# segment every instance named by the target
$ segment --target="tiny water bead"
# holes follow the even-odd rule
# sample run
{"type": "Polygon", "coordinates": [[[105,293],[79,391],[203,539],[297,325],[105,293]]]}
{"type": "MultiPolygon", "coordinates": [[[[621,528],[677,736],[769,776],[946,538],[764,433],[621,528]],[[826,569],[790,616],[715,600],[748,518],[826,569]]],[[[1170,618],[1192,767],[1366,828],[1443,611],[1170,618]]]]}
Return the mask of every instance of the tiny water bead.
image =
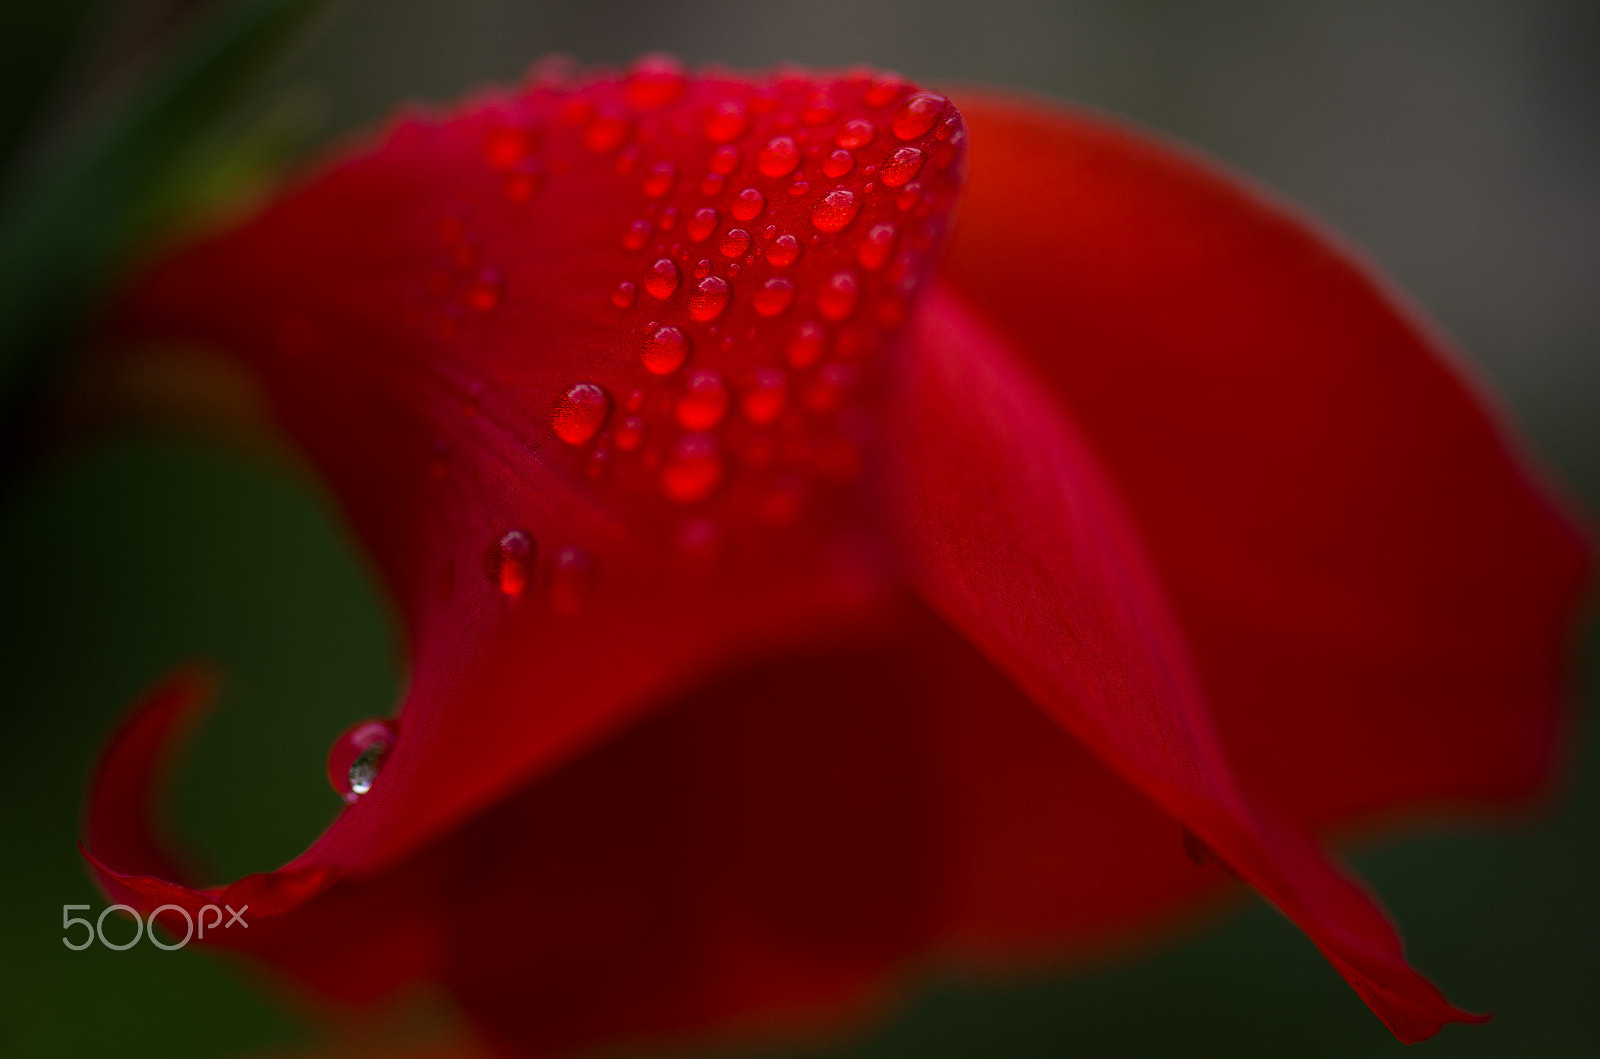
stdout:
{"type": "Polygon", "coordinates": [[[604,153],[616,150],[626,142],[631,133],[631,128],[627,119],[621,115],[607,114],[595,118],[584,130],[583,139],[585,146],[598,153],[604,153]]]}
{"type": "Polygon", "coordinates": [[[668,105],[682,96],[687,86],[687,78],[681,63],[671,55],[654,54],[642,57],[634,65],[627,79],[625,93],[629,103],[641,110],[652,110],[668,105]]]}
{"type": "Polygon", "coordinates": [[[816,228],[823,232],[834,233],[842,230],[854,220],[861,206],[853,192],[841,189],[830,192],[821,199],[812,210],[812,221],[816,228]]]}
{"type": "Polygon", "coordinates": [[[652,166],[643,183],[643,190],[647,197],[655,199],[663,197],[672,189],[676,176],[676,169],[673,163],[669,161],[662,161],[652,166]]]}
{"type": "Polygon", "coordinates": [[[735,258],[743,256],[748,250],[752,240],[749,232],[743,229],[735,228],[724,233],[719,245],[719,251],[724,257],[735,258]]]}
{"type": "Polygon", "coordinates": [[[887,106],[900,96],[909,86],[904,77],[896,72],[886,72],[876,75],[869,85],[863,97],[866,105],[875,108],[887,106]]]}
{"type": "Polygon", "coordinates": [[[781,370],[770,368],[757,368],[752,371],[749,385],[742,395],[740,408],[745,418],[752,423],[762,427],[775,421],[785,406],[787,394],[787,378],[781,370]]]}
{"type": "Polygon", "coordinates": [[[467,304],[472,309],[480,313],[486,313],[496,308],[500,303],[503,292],[503,278],[497,269],[483,268],[475,275],[466,295],[467,304]]]}
{"type": "Polygon", "coordinates": [[[785,311],[791,303],[795,295],[795,286],[790,280],[780,277],[773,277],[764,281],[752,297],[753,306],[758,314],[769,317],[776,316],[785,311]]]}
{"type": "Polygon", "coordinates": [[[660,258],[652,265],[645,279],[645,288],[654,298],[665,300],[675,292],[680,282],[680,275],[677,267],[670,259],[660,258]]]}
{"type": "Polygon", "coordinates": [[[727,144],[743,135],[749,123],[748,111],[744,104],[737,101],[720,101],[712,107],[704,123],[704,132],[708,139],[717,144],[727,144]]]}
{"type": "Polygon", "coordinates": [[[690,340],[679,328],[668,325],[656,328],[647,338],[642,356],[643,363],[647,370],[656,375],[666,375],[678,369],[688,357],[690,350],[690,340]]]}
{"type": "Polygon", "coordinates": [[[798,327],[794,336],[786,346],[785,353],[788,361],[795,369],[805,369],[814,365],[821,359],[825,338],[822,328],[813,322],[805,322],[798,327]]]}
{"type": "Polygon", "coordinates": [[[857,248],[857,258],[862,267],[870,271],[876,271],[884,267],[893,251],[897,232],[893,224],[881,223],[870,227],[857,248]]]}
{"type": "Polygon", "coordinates": [[[612,303],[619,308],[628,308],[634,303],[637,291],[636,285],[630,281],[622,281],[612,293],[612,303]]]}
{"type": "Polygon", "coordinates": [[[689,313],[692,319],[702,322],[714,319],[724,310],[731,296],[731,286],[726,280],[716,276],[708,276],[698,282],[689,297],[688,305],[689,313]]]}
{"type": "Polygon", "coordinates": [[[736,197],[730,209],[735,218],[742,221],[749,221],[760,215],[765,207],[765,196],[758,190],[754,188],[745,188],[736,197]]]}
{"type": "Polygon", "coordinates": [[[875,130],[871,122],[861,119],[855,119],[845,123],[834,137],[835,146],[848,150],[858,149],[871,143],[875,135],[875,130]]]}
{"type": "Polygon", "coordinates": [[[596,563],[586,551],[576,545],[567,545],[557,550],[552,559],[550,597],[552,605],[558,613],[569,615],[577,614],[586,606],[596,587],[597,577],[596,563]]]}
{"type": "Polygon", "coordinates": [[[713,152],[710,163],[711,172],[722,177],[732,173],[738,167],[740,160],[740,153],[737,147],[731,144],[725,144],[713,152]]]}
{"type": "Polygon", "coordinates": [[[799,148],[793,137],[782,136],[771,139],[757,156],[757,169],[764,175],[775,178],[786,176],[797,168],[800,158],[799,148]]]}
{"type": "Polygon", "coordinates": [[[914,147],[903,147],[896,150],[882,167],[880,173],[880,178],[885,186],[893,188],[900,187],[916,177],[924,162],[924,152],[914,147]]]}
{"type": "Polygon", "coordinates": [[[532,129],[519,127],[502,127],[491,131],[485,139],[484,152],[485,161],[493,168],[501,170],[510,170],[532,156],[537,151],[537,139],[532,129]]]}
{"type": "Polygon", "coordinates": [[[847,150],[841,148],[833,151],[823,160],[822,167],[824,174],[831,178],[838,178],[847,174],[854,168],[855,162],[854,156],[847,150]]]}
{"type": "Polygon", "coordinates": [[[398,726],[393,720],[366,720],[352,726],[337,738],[330,750],[327,762],[327,772],[331,787],[348,803],[353,804],[371,790],[381,770],[383,761],[398,740],[398,726]]]}
{"type": "Polygon", "coordinates": [[[653,223],[647,220],[642,219],[632,222],[623,234],[622,243],[625,248],[634,250],[643,248],[649,240],[653,230],[653,223]]]}
{"type": "Polygon", "coordinates": [[[532,537],[524,531],[513,528],[491,543],[486,551],[484,560],[485,572],[490,584],[507,596],[518,597],[525,590],[530,580],[535,556],[535,545],[532,537]]]}
{"type": "Polygon", "coordinates": [[[719,222],[719,216],[716,209],[709,207],[704,207],[696,211],[686,223],[686,231],[692,241],[701,242],[708,238],[719,222]]]}
{"type": "Polygon", "coordinates": [[[576,383],[556,398],[551,418],[552,428],[560,439],[571,445],[580,445],[590,440],[601,428],[610,414],[612,402],[606,390],[596,383],[576,383]]]}
{"type": "Polygon", "coordinates": [[[849,317],[854,311],[859,294],[859,282],[853,272],[844,271],[832,276],[817,295],[817,307],[824,317],[836,323],[849,317]]]}
{"type": "Polygon", "coordinates": [[[891,130],[898,139],[907,140],[919,137],[931,130],[948,102],[945,96],[924,92],[910,97],[898,109],[891,124],[891,130]]]}
{"type": "Polygon", "coordinates": [[[680,425],[690,431],[705,431],[717,426],[726,416],[730,400],[727,386],[721,374],[713,370],[698,370],[689,375],[684,393],[679,397],[675,407],[675,416],[680,425]]]}

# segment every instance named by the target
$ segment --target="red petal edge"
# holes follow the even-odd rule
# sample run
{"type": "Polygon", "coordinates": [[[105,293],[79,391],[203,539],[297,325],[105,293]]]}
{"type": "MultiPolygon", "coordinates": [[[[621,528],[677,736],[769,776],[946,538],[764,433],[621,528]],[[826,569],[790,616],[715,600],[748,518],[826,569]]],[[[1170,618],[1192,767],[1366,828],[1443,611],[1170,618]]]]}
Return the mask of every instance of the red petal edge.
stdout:
{"type": "Polygon", "coordinates": [[[1455,1008],[1405,962],[1400,939],[1370,896],[1337,870],[1308,835],[1280,825],[1239,793],[1213,733],[1183,641],[1131,523],[1082,442],[1039,384],[986,326],[949,294],[936,291],[922,303],[891,429],[886,479],[895,496],[894,513],[913,581],[929,601],[1035,697],[1039,704],[1129,782],[1198,834],[1223,861],[1298,924],[1398,1037],[1410,1043],[1431,1037],[1445,1022],[1482,1020],[1455,1008]]]}

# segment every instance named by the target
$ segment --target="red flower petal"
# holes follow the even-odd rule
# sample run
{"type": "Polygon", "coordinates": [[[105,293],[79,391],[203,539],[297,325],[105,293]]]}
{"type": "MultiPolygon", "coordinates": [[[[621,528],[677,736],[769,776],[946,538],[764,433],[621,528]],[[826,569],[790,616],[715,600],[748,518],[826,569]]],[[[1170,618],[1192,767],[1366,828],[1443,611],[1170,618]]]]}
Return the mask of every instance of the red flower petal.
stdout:
{"type": "Polygon", "coordinates": [[[1247,787],[1294,818],[1319,825],[1439,802],[1489,803],[1530,794],[1548,775],[1569,668],[1574,609],[1587,578],[1584,546],[1429,335],[1345,252],[1285,208],[1212,167],[1111,123],[1051,105],[977,93],[961,100],[981,148],[944,276],[1053,389],[1110,475],[1145,541],[1192,650],[1223,740],[1247,787]]]}
{"type": "Polygon", "coordinates": [[[814,79],[791,72],[759,84],[718,75],[691,79],[654,60],[628,76],[568,85],[544,76],[514,95],[486,97],[449,119],[415,119],[286,195],[243,226],[186,250],[145,277],[120,321],[125,337],[209,345],[242,362],[261,384],[281,425],[316,464],[382,572],[403,613],[413,671],[394,746],[383,753],[379,778],[294,866],[306,875],[271,903],[280,912],[342,876],[379,872],[706,672],[770,648],[842,635],[863,612],[863,593],[883,578],[856,542],[865,528],[862,473],[873,425],[882,347],[904,319],[919,276],[929,267],[956,190],[961,136],[954,109],[918,97],[916,130],[891,131],[913,89],[902,84],[868,105],[866,75],[814,79]],[[835,180],[819,170],[845,123],[876,130],[856,148],[858,167],[835,180]],[[893,153],[910,145],[928,155],[918,180],[890,189],[874,175],[893,153]],[[857,250],[885,226],[893,229],[892,254],[857,250]],[[800,121],[819,93],[834,99],[832,117],[800,121]],[[792,140],[797,165],[776,176],[772,153],[786,158],[792,140]]]}
{"type": "Polygon", "coordinates": [[[1397,935],[1372,900],[1327,861],[1308,837],[1279,826],[1242,796],[1226,767],[1180,637],[1135,533],[1106,482],[1047,394],[982,323],[948,296],[936,291],[923,303],[892,429],[888,479],[896,492],[895,511],[914,580],[929,600],[1072,733],[1123,777],[1196,833],[1228,866],[1298,923],[1397,1036],[1410,1042],[1430,1037],[1446,1021],[1469,1020],[1405,963],[1397,935]]]}

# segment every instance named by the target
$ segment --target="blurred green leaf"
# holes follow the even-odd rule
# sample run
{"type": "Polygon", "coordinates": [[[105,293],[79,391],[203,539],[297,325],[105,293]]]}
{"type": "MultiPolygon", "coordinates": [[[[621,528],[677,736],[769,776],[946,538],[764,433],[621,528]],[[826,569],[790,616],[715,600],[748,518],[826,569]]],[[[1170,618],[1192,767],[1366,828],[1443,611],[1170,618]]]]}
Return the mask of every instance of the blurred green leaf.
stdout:
{"type": "Polygon", "coordinates": [[[126,100],[66,151],[30,173],[0,211],[0,412],[8,422],[51,376],[56,355],[80,334],[90,306],[127,255],[170,208],[177,189],[202,185],[205,166],[228,153],[212,140],[260,78],[328,5],[327,0],[247,0],[218,9],[179,37],[126,100]]]}

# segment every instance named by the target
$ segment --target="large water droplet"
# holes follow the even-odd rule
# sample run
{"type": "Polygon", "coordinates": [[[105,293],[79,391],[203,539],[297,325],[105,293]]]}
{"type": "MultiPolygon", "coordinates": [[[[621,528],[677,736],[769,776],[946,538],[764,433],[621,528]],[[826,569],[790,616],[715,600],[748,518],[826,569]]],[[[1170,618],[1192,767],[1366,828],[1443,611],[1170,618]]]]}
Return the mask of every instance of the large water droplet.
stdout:
{"type": "Polygon", "coordinates": [[[831,233],[841,231],[853,221],[859,212],[859,203],[853,192],[841,189],[830,192],[821,199],[812,210],[812,223],[821,231],[831,233]]]}
{"type": "Polygon", "coordinates": [[[754,188],[746,188],[737,195],[730,209],[737,220],[746,221],[752,220],[760,214],[765,207],[765,197],[760,191],[754,188]]]}
{"type": "Polygon", "coordinates": [[[705,121],[704,128],[705,135],[714,143],[727,144],[743,135],[748,125],[748,111],[743,103],[729,100],[719,102],[713,106],[705,121]]]}
{"type": "Polygon", "coordinates": [[[781,314],[791,303],[795,295],[795,286],[790,280],[780,277],[766,279],[752,297],[752,303],[758,314],[769,317],[781,314]]]}
{"type": "Polygon", "coordinates": [[[393,720],[370,720],[361,722],[344,731],[334,742],[327,761],[328,778],[333,789],[348,803],[353,803],[370,791],[379,774],[384,760],[398,739],[398,726],[393,720]]]}
{"type": "Polygon", "coordinates": [[[875,134],[875,130],[871,122],[861,119],[856,119],[845,123],[835,136],[834,141],[837,146],[849,150],[858,149],[871,143],[875,134]]]}
{"type": "Polygon", "coordinates": [[[710,207],[705,207],[696,211],[686,223],[686,231],[692,241],[701,242],[708,238],[717,225],[719,218],[717,211],[710,207]]]}
{"type": "Polygon", "coordinates": [[[721,374],[713,370],[700,370],[691,373],[686,381],[686,387],[675,406],[675,416],[680,425],[691,431],[702,431],[711,429],[721,422],[727,413],[730,398],[726,384],[721,374]]]}
{"type": "Polygon", "coordinates": [[[672,447],[662,471],[662,484],[664,492],[673,500],[684,503],[694,502],[709,496],[720,483],[723,473],[723,465],[716,441],[711,435],[700,433],[689,433],[679,437],[672,447]]]}
{"type": "Polygon", "coordinates": [[[652,166],[643,183],[643,190],[647,197],[654,198],[659,198],[667,194],[671,190],[677,173],[674,164],[669,161],[661,161],[652,166]]]}
{"type": "Polygon", "coordinates": [[[800,158],[800,151],[793,137],[779,136],[769,141],[757,155],[757,168],[764,175],[775,178],[786,176],[798,166],[800,158]]]}
{"type": "Polygon", "coordinates": [[[748,250],[752,240],[749,232],[738,227],[727,231],[723,236],[719,245],[719,252],[724,256],[730,258],[737,258],[743,256],[748,250]]]}
{"type": "Polygon", "coordinates": [[[596,383],[576,383],[556,398],[551,417],[552,427],[557,436],[569,444],[580,445],[590,440],[604,424],[611,411],[611,399],[606,390],[596,383]]]}
{"type": "Polygon", "coordinates": [[[484,563],[486,575],[491,584],[507,596],[518,597],[525,589],[530,579],[535,556],[535,545],[532,537],[522,530],[512,529],[491,543],[486,551],[484,563]]]}
{"type": "Polygon", "coordinates": [[[921,169],[924,161],[924,153],[917,148],[908,146],[897,149],[883,165],[880,172],[880,179],[885,186],[893,188],[902,186],[914,178],[921,169]]]}
{"type": "Polygon", "coordinates": [[[945,96],[924,92],[913,96],[905,101],[897,111],[891,124],[892,131],[900,140],[909,140],[923,135],[931,129],[948,103],[945,96]]]}
{"type": "Polygon", "coordinates": [[[853,272],[843,271],[833,275],[817,294],[817,307],[825,318],[837,322],[848,318],[854,311],[859,294],[859,282],[853,272]]]}
{"type": "Polygon", "coordinates": [[[663,326],[658,328],[647,337],[642,356],[644,365],[652,374],[665,375],[678,369],[685,361],[690,351],[690,340],[679,328],[671,326],[663,326]]]}
{"type": "Polygon", "coordinates": [[[652,265],[645,278],[645,288],[652,296],[663,300],[671,296],[676,290],[680,281],[680,274],[676,265],[670,259],[660,258],[652,265]]]}
{"type": "Polygon", "coordinates": [[[798,239],[793,234],[784,234],[776,237],[766,252],[766,260],[775,267],[787,267],[800,257],[801,249],[798,239]]]}
{"type": "Polygon", "coordinates": [[[711,320],[718,316],[725,308],[731,295],[731,287],[726,280],[716,276],[709,276],[699,281],[689,296],[688,307],[691,318],[702,322],[711,320]]]}

